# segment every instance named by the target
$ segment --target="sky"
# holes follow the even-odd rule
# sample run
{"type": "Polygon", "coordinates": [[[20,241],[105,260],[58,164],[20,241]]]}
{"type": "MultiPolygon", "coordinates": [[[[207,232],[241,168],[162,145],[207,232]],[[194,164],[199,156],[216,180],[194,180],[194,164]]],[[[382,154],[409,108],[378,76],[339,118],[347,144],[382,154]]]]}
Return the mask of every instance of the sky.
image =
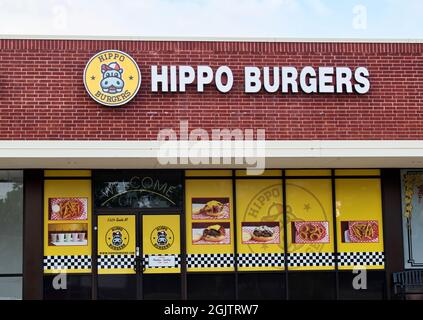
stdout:
{"type": "Polygon", "coordinates": [[[242,37],[297,38],[417,39],[423,39],[423,0],[418,0],[0,0],[0,35],[103,36],[138,37],[217,37],[238,38],[242,37]]]}

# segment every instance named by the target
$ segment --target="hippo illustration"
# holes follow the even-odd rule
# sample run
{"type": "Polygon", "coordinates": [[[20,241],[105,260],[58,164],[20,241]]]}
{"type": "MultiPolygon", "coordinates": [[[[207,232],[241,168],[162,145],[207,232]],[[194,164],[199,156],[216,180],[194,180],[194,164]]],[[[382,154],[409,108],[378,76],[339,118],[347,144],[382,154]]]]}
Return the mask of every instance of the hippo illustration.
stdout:
{"type": "Polygon", "coordinates": [[[168,242],[167,237],[167,233],[163,230],[157,232],[157,244],[160,246],[166,245],[168,242]]]}
{"type": "Polygon", "coordinates": [[[119,65],[116,61],[108,64],[102,64],[101,68],[102,76],[103,76],[100,85],[104,93],[114,94],[122,92],[124,86],[124,82],[122,78],[123,69],[119,65]]]}
{"type": "Polygon", "coordinates": [[[122,233],[119,231],[114,231],[112,235],[112,244],[117,247],[122,245],[123,243],[122,237],[122,233]]]}

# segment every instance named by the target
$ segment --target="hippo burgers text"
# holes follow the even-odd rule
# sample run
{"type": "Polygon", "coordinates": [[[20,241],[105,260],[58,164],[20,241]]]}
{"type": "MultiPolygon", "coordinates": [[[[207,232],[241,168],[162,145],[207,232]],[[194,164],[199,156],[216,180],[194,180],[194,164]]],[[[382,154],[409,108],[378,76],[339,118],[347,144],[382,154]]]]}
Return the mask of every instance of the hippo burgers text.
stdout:
{"type": "MultiPolygon", "coordinates": [[[[236,79],[230,67],[225,65],[212,68],[206,65],[191,66],[187,65],[151,65],[149,69],[151,82],[150,92],[167,92],[174,93],[192,90],[203,93],[208,86],[215,87],[220,93],[228,93],[233,89],[236,81],[243,81],[243,92],[250,94],[261,92],[276,93],[336,94],[354,93],[363,94],[367,93],[370,89],[369,70],[363,66],[352,68],[345,66],[304,66],[300,67],[292,66],[244,66],[242,79],[236,79]]],[[[113,106],[125,104],[134,97],[138,90],[141,82],[141,74],[135,60],[127,54],[116,50],[108,50],[96,54],[87,64],[84,74],[84,83],[91,97],[100,103],[113,106]]]]}

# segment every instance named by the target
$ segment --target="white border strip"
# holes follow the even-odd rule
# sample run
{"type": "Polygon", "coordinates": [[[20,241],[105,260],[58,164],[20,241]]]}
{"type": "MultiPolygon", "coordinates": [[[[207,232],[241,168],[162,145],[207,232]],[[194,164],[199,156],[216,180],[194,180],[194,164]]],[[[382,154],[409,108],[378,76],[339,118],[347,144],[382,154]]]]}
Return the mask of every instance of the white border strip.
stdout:
{"type": "Polygon", "coordinates": [[[373,39],[357,38],[297,38],[265,37],[169,37],[153,36],[149,37],[141,36],[106,36],[84,35],[28,35],[12,34],[8,35],[4,34],[0,35],[0,39],[33,40],[100,40],[123,41],[178,41],[213,42],[301,42],[313,42],[336,43],[423,43],[423,39],[403,39],[377,38],[373,39]]]}
{"type": "MultiPolygon", "coordinates": [[[[255,154],[258,148],[265,155],[266,167],[303,168],[382,168],[386,167],[407,168],[423,168],[423,140],[381,140],[348,140],[342,141],[338,140],[278,141],[272,141],[232,141],[229,146],[232,151],[243,150],[244,154],[255,154]]],[[[160,168],[242,168],[247,166],[239,165],[226,165],[222,164],[210,165],[175,164],[163,166],[158,162],[157,157],[161,144],[157,141],[0,141],[0,169],[20,168],[160,168]]],[[[196,148],[208,148],[212,150],[223,148],[221,143],[175,141],[171,143],[173,149],[196,146],[196,148]]]]}

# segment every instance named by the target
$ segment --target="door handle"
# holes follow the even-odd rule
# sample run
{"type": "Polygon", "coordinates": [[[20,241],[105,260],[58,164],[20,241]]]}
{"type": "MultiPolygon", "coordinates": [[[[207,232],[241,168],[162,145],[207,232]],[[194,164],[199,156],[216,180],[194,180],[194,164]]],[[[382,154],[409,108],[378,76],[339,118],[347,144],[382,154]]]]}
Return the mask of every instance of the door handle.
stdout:
{"type": "Polygon", "coordinates": [[[146,269],[145,264],[145,259],[141,257],[137,256],[136,258],[135,256],[134,267],[134,271],[136,272],[140,269],[141,269],[143,273],[146,269]]]}
{"type": "Polygon", "coordinates": [[[145,264],[145,259],[142,257],[140,257],[142,269],[142,272],[145,272],[146,269],[145,264]]]}

